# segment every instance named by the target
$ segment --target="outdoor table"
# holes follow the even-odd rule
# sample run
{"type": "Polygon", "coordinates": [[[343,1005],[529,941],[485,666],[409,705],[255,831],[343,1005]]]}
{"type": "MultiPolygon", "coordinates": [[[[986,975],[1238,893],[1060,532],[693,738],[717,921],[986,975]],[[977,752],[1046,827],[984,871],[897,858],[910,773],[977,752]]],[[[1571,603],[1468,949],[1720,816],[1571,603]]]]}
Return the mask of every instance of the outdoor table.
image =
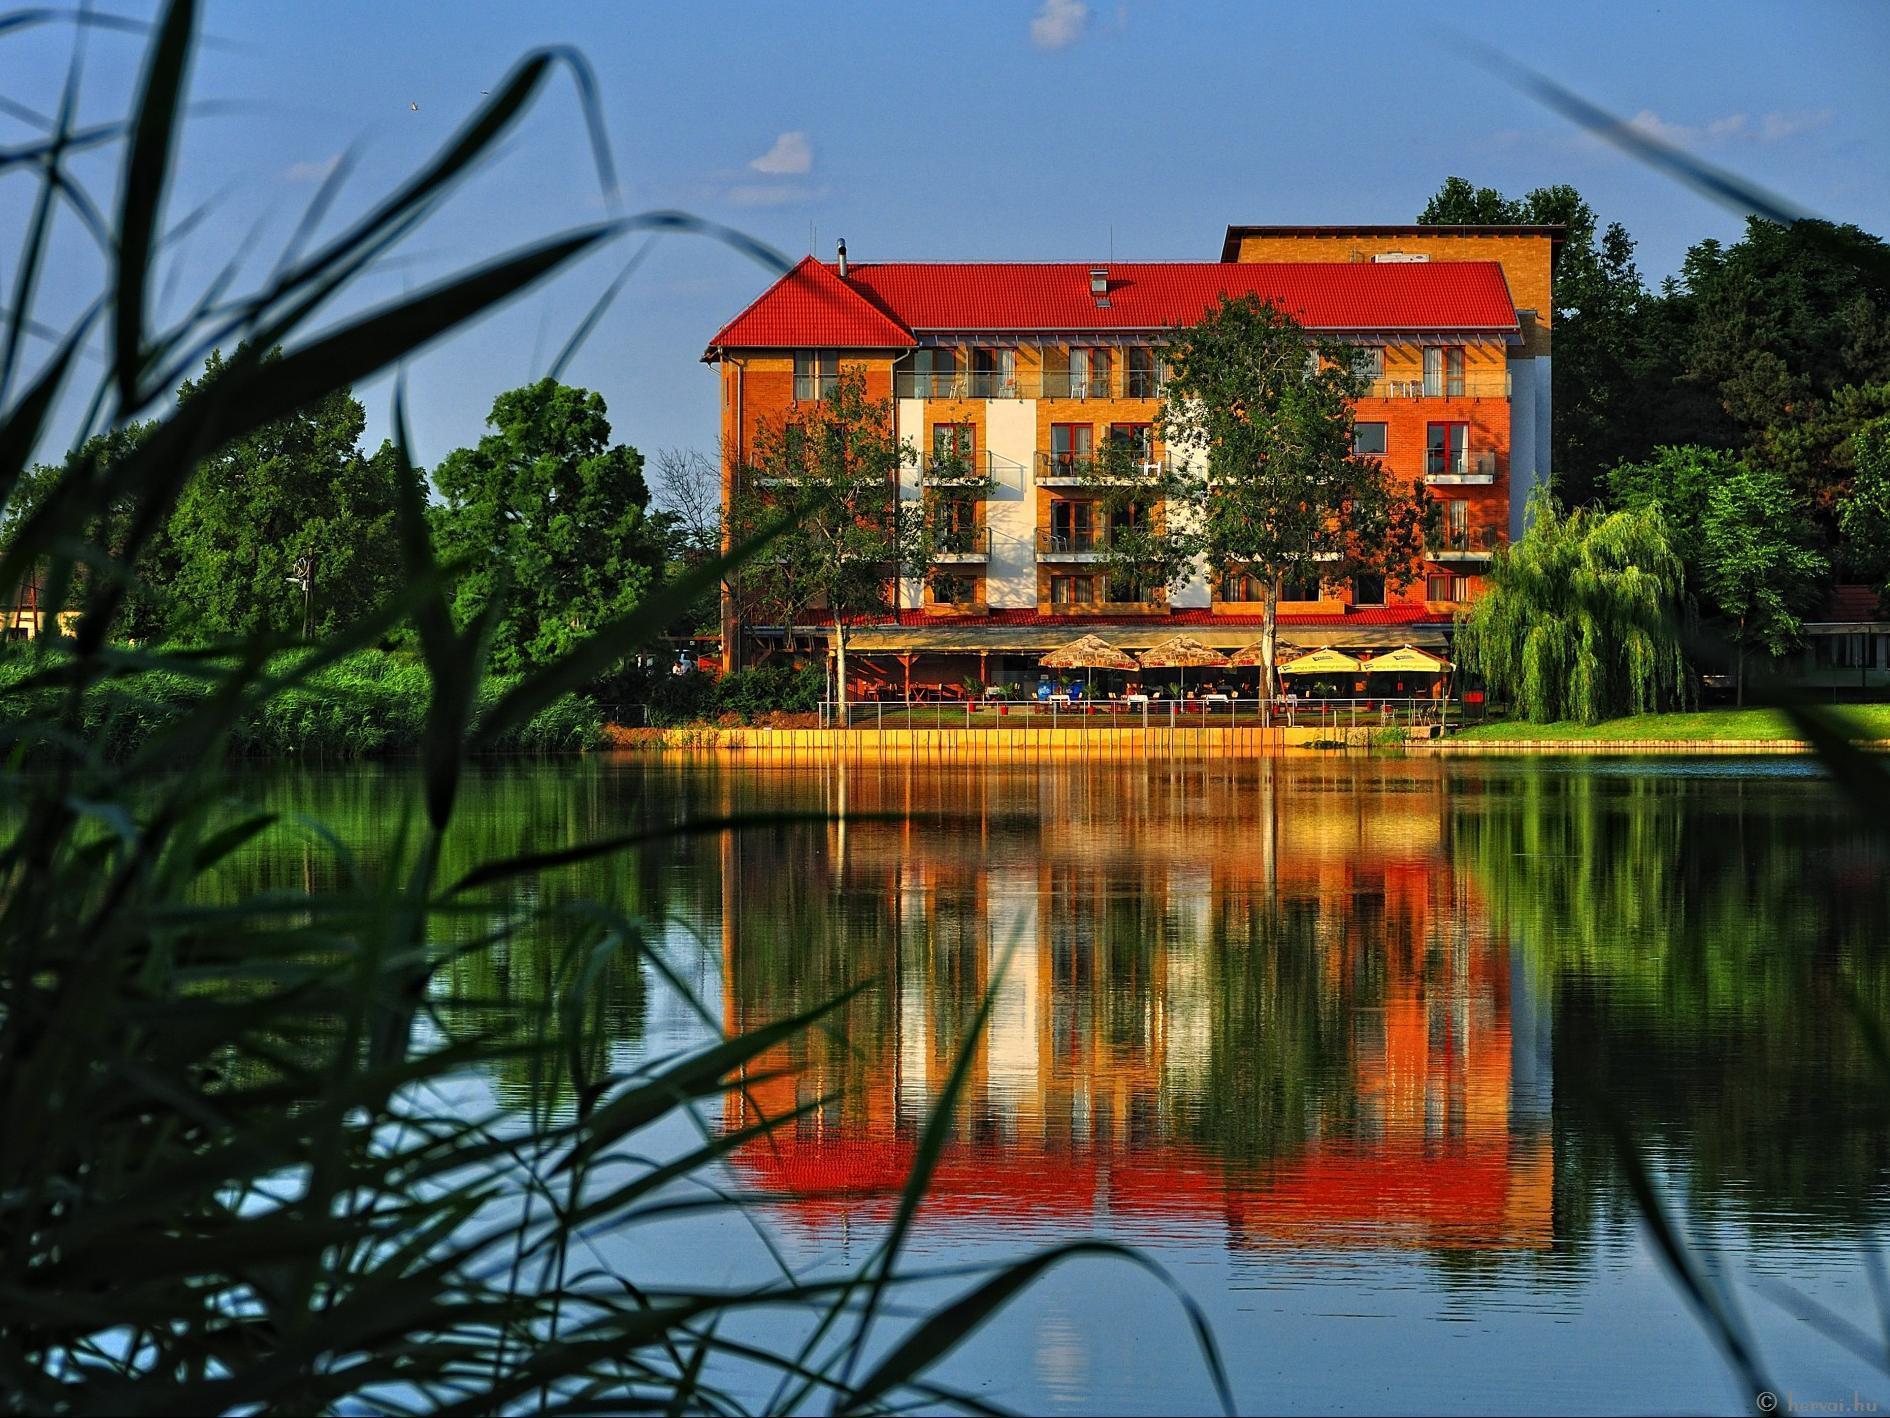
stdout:
{"type": "Polygon", "coordinates": [[[1072,702],[1072,696],[1068,694],[1053,694],[1049,697],[1049,701],[1053,704],[1068,707],[1072,702]]]}
{"type": "Polygon", "coordinates": [[[1150,697],[1146,694],[1135,693],[1124,696],[1124,702],[1133,706],[1147,706],[1150,702],[1150,697]]]}
{"type": "Polygon", "coordinates": [[[1211,693],[1200,696],[1204,704],[1225,706],[1230,703],[1229,696],[1219,693],[1211,693]]]}

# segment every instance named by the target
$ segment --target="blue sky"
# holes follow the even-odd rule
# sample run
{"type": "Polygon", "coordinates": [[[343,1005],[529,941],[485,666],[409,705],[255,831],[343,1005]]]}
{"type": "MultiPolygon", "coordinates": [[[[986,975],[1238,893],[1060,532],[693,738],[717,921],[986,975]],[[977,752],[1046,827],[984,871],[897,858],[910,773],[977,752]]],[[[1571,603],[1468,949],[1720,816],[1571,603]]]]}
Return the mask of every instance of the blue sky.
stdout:
{"type": "MultiPolygon", "coordinates": [[[[1577,132],[1477,66],[1457,36],[1470,34],[1813,210],[1890,232],[1890,95],[1881,79],[1890,9],[1876,3],[1516,5],[1157,3],[1061,0],[917,5],[390,3],[259,4],[209,0],[193,95],[212,104],[189,128],[172,210],[221,194],[215,213],[177,254],[177,300],[241,252],[259,277],[336,155],[358,144],[361,162],[326,229],[357,213],[442,142],[528,47],[562,41],[582,48],[597,72],[627,210],[678,207],[738,226],[795,256],[846,237],[854,259],[1098,259],[1213,259],[1226,223],[1408,221],[1447,174],[1512,191],[1566,180],[1635,235],[1649,276],[1668,274],[1694,239],[1737,236],[1740,221],[1577,132]]],[[[768,279],[749,259],[698,237],[666,238],[637,273],[566,377],[604,392],[618,437],[644,448],[714,445],[715,379],[697,360],[707,338],[768,279]]],[[[558,79],[497,160],[337,309],[362,308],[511,246],[605,214],[572,86],[558,79]]],[[[617,247],[411,365],[416,449],[425,462],[477,437],[494,394],[538,375],[631,248],[617,247]]],[[[0,39],[0,95],[45,111],[55,104],[71,31],[43,29],[0,39]]],[[[117,113],[137,73],[137,40],[96,34],[88,47],[87,118],[117,113]]],[[[38,313],[57,324],[96,289],[98,258],[68,221],[38,313]]],[[[27,187],[17,176],[0,204],[0,278],[9,288],[27,187]]],[[[385,429],[386,385],[363,388],[373,438],[385,429]]],[[[0,113],[0,144],[32,135],[21,121],[0,113]]],[[[109,170],[89,170],[109,201],[109,170]]]]}

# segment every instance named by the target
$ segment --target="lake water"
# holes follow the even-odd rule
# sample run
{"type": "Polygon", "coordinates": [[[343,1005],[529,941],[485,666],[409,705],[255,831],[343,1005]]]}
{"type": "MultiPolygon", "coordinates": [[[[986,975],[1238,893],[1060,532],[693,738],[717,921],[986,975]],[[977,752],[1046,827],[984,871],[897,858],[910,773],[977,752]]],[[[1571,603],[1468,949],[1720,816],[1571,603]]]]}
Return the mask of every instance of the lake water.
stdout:
{"type": "MultiPolygon", "coordinates": [[[[1079,1236],[1139,1246],[1207,1311],[1243,1411],[1747,1411],[1750,1402],[1667,1276],[1628,1194],[1606,1119],[1622,1123],[1659,1181],[1679,1226],[1729,1285],[1786,1403],[1890,1402],[1890,1383],[1820,1328],[1830,1311],[1886,1342],[1871,1266],[1890,1233],[1890,1142],[1883,1085],[1846,1004],[1852,992],[1890,1019],[1885,862],[1811,764],[1779,759],[1604,762],[1411,759],[1329,755],[1268,761],[948,770],[902,766],[774,770],[630,760],[486,768],[467,785],[460,857],[553,847],[631,828],[742,814],[800,814],[729,833],[690,835],[523,884],[521,900],[593,897],[662,924],[654,947],[681,984],[627,955],[604,984],[614,1059],[624,1066],[801,1010],[869,981],[834,1023],[763,1059],[751,1091],[705,1118],[715,1128],[807,1105],[795,1123],[733,1155],[725,1185],[818,1194],[767,1213],[772,1241],[799,1272],[833,1272],[862,1260],[882,1227],[920,1126],[987,991],[994,997],[956,1132],[911,1249],[917,1266],[992,1260],[1079,1236]]],[[[1050,1272],[948,1364],[940,1376],[1007,1408],[1052,1412],[1208,1412],[1215,1400],[1180,1309],[1158,1280],[1122,1261],[1082,1259],[1050,1272]]],[[[724,1283],[768,1274],[770,1254],[744,1220],[711,1214],[602,1243],[633,1279],[724,1283]]],[[[328,823],[369,853],[410,802],[401,772],[365,769],[255,779],[251,795],[328,823]]],[[[245,885],[285,885],[327,870],[318,849],[280,841],[231,867],[245,885]]],[[[551,968],[522,945],[479,987],[527,997],[551,968]]]]}

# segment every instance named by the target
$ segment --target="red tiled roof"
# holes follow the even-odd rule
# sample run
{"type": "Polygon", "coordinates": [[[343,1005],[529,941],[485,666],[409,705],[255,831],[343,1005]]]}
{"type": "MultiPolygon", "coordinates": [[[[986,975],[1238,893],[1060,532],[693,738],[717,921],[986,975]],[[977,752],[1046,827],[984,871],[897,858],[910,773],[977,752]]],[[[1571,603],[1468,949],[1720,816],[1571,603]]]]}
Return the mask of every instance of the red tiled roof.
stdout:
{"type": "Polygon", "coordinates": [[[1839,584],[1834,589],[1821,615],[1813,619],[1833,623],[1854,623],[1878,621],[1886,618],[1880,610],[1880,592],[1876,586],[1865,584],[1839,584]]]}
{"type": "Polygon", "coordinates": [[[781,347],[911,348],[916,342],[911,333],[844,280],[833,269],[807,256],[730,322],[711,340],[711,349],[781,347]]]}
{"type": "Polygon", "coordinates": [[[1251,295],[1272,301],[1309,328],[1325,331],[1428,330],[1515,332],[1519,324],[1500,264],[1482,261],[1411,263],[1108,263],[1107,305],[1092,297],[1087,263],[855,263],[844,282],[831,267],[807,258],[719,333],[709,348],[811,345],[910,346],[913,332],[1056,332],[1158,330],[1194,322],[1218,297],[1251,295]]]}

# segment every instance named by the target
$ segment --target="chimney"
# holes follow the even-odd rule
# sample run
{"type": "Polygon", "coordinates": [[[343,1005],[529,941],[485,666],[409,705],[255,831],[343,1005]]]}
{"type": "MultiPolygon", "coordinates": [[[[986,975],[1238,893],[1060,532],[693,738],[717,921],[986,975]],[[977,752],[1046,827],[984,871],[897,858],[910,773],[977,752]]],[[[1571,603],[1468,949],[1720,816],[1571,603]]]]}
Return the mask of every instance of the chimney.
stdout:
{"type": "Polygon", "coordinates": [[[841,278],[846,278],[848,273],[847,249],[845,239],[841,238],[837,243],[838,273],[841,278]]]}
{"type": "Polygon", "coordinates": [[[1107,296],[1109,285],[1107,267],[1096,266],[1089,269],[1089,288],[1092,296],[1101,299],[1107,296]]]}

